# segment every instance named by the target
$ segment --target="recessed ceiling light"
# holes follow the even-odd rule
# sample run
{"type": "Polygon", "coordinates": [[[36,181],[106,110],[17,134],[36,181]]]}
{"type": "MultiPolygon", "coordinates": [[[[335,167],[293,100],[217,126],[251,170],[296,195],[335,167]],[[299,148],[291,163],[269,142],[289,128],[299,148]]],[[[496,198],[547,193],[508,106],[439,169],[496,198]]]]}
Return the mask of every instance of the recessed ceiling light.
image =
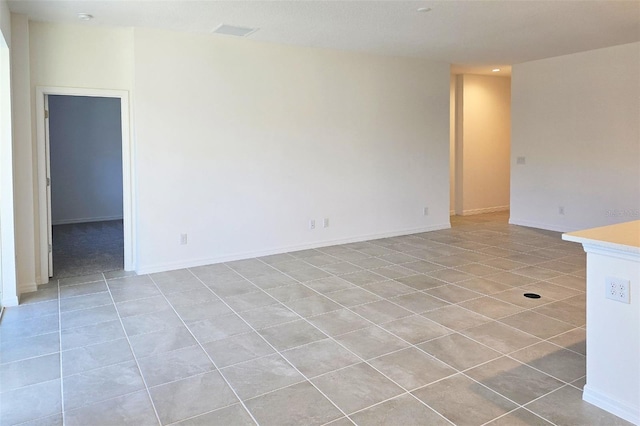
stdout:
{"type": "Polygon", "coordinates": [[[94,18],[93,17],[91,14],[85,13],[78,13],[77,17],[81,20],[88,21],[94,18]]]}
{"type": "Polygon", "coordinates": [[[495,68],[491,70],[493,71],[491,72],[498,72],[502,70],[499,68],[495,68]]]}
{"type": "Polygon", "coordinates": [[[432,11],[432,8],[428,7],[421,7],[416,10],[419,12],[424,13],[432,11]]]}

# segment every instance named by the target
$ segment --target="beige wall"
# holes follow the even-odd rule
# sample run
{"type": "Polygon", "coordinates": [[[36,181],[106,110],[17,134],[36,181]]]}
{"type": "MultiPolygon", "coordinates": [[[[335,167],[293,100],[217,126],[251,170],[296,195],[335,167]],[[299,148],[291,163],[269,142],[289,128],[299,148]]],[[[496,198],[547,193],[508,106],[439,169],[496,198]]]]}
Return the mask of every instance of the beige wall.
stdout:
{"type": "Polygon", "coordinates": [[[17,278],[20,292],[32,291],[36,289],[36,267],[34,254],[36,249],[35,215],[36,190],[35,181],[36,171],[32,165],[34,164],[35,142],[32,138],[30,117],[32,93],[30,88],[29,41],[29,24],[26,16],[13,14],[11,19],[12,27],[12,33],[15,35],[11,53],[12,57],[12,103],[14,164],[21,166],[14,169],[14,186],[15,232],[18,237],[15,242],[16,248],[17,278]]]}
{"type": "Polygon", "coordinates": [[[465,215],[504,210],[509,208],[510,152],[510,78],[467,74],[458,76],[458,82],[456,86],[458,103],[456,117],[458,128],[456,148],[456,176],[458,204],[456,208],[457,213],[465,215]]]}
{"type": "Polygon", "coordinates": [[[580,229],[640,219],[640,42],[612,47],[515,65],[513,69],[513,117],[512,150],[514,159],[519,156],[526,157],[526,165],[517,165],[513,160],[511,198],[511,223],[561,231],[580,229]],[[559,214],[559,206],[564,207],[564,215],[559,214]]]}

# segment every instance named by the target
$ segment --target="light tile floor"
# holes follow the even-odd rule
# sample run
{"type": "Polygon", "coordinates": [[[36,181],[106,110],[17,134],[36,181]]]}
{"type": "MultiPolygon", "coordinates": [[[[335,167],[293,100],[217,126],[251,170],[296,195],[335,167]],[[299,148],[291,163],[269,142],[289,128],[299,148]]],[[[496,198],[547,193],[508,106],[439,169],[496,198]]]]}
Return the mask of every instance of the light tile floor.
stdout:
{"type": "Polygon", "coordinates": [[[159,424],[207,425],[408,424],[509,425],[615,425],[628,423],[580,400],[585,378],[585,256],[580,246],[561,241],[560,234],[508,225],[506,213],[452,219],[453,229],[325,248],[143,276],[112,273],[59,280],[23,297],[21,306],[7,310],[1,324],[0,397],[0,424],[56,425],[159,424]],[[540,293],[541,299],[523,298],[525,292],[540,293]]]}

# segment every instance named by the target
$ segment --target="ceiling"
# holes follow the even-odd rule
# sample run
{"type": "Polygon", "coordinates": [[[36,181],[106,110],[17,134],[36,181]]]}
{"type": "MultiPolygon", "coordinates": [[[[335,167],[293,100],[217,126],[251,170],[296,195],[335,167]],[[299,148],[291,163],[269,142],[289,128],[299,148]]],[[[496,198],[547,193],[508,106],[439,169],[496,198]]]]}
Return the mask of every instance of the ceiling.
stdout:
{"type": "Polygon", "coordinates": [[[330,1],[264,1],[122,0],[39,0],[14,0],[8,2],[11,12],[25,14],[33,20],[95,25],[152,27],[179,31],[210,32],[222,23],[260,29],[247,37],[259,41],[355,51],[386,55],[420,57],[453,64],[454,72],[490,73],[492,68],[502,67],[501,73],[510,72],[508,65],[626,43],[640,41],[640,1],[595,0],[577,1],[560,0],[448,1],[330,1]],[[82,12],[94,15],[92,21],[78,21],[77,14],[82,12]],[[429,12],[418,12],[417,8],[431,8],[429,12]]]}

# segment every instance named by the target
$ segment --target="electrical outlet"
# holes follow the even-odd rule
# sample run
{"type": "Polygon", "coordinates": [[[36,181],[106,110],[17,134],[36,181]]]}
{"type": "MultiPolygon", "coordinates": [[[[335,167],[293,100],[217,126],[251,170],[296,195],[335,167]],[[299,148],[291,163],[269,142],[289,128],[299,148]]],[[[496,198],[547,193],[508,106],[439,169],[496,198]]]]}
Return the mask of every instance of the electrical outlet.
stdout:
{"type": "Polygon", "coordinates": [[[605,284],[606,298],[628,304],[630,303],[630,295],[629,291],[630,281],[625,279],[614,277],[606,277],[605,284]]]}
{"type": "Polygon", "coordinates": [[[180,237],[180,244],[182,245],[186,245],[187,243],[187,234],[181,234],[180,237]]]}
{"type": "Polygon", "coordinates": [[[329,218],[324,218],[323,221],[323,228],[328,228],[329,226],[329,218]]]}
{"type": "Polygon", "coordinates": [[[558,210],[559,215],[564,215],[565,213],[565,211],[564,206],[560,206],[559,205],[558,210]]]}
{"type": "Polygon", "coordinates": [[[428,207],[424,207],[423,210],[423,214],[424,216],[428,216],[429,212],[429,208],[428,207]]]}
{"type": "Polygon", "coordinates": [[[309,228],[310,230],[314,230],[316,226],[315,221],[314,219],[313,219],[309,221],[309,228]]]}
{"type": "Polygon", "coordinates": [[[521,156],[517,157],[517,164],[520,165],[525,165],[526,163],[526,158],[524,156],[521,156]]]}

